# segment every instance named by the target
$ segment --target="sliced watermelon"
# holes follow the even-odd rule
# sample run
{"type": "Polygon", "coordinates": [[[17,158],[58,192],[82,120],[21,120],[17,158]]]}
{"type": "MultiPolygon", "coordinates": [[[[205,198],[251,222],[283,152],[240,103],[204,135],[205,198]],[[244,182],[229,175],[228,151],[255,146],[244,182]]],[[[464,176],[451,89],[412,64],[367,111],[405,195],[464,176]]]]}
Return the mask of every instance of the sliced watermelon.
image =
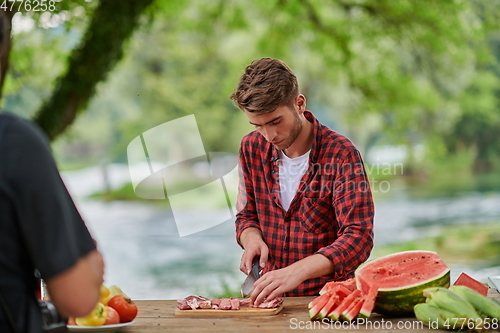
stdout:
{"type": "Polygon", "coordinates": [[[357,284],[357,289],[361,290],[364,295],[368,294],[372,288],[373,282],[366,280],[365,276],[363,275],[361,275],[356,278],[357,284]]]}
{"type": "Polygon", "coordinates": [[[392,316],[400,316],[412,314],[414,305],[425,301],[422,291],[426,288],[436,286],[445,287],[449,287],[450,281],[450,269],[435,252],[425,251],[406,251],[393,254],[366,262],[359,266],[355,272],[356,283],[358,288],[362,290],[365,294],[371,290],[372,286],[378,285],[378,293],[376,298],[374,310],[375,312],[392,316]]]}
{"type": "Polygon", "coordinates": [[[368,293],[369,294],[363,295],[363,299],[364,301],[362,306],[357,316],[360,318],[368,318],[370,317],[375,305],[376,298],[378,293],[378,286],[374,284],[368,293]]]}
{"type": "Polygon", "coordinates": [[[340,318],[346,321],[351,321],[358,316],[358,314],[360,310],[363,305],[364,301],[362,297],[357,297],[351,304],[348,308],[343,311],[340,318]]]}
{"type": "Polygon", "coordinates": [[[315,298],[308,304],[308,308],[310,309],[316,305],[316,303],[320,302],[322,298],[325,298],[329,296],[325,296],[321,295],[315,298]]]}
{"type": "Polygon", "coordinates": [[[341,300],[348,296],[350,293],[356,289],[350,290],[348,289],[342,285],[339,285],[335,291],[335,292],[339,297],[341,300]]]}
{"type": "Polygon", "coordinates": [[[318,319],[322,319],[327,317],[330,312],[340,303],[339,295],[333,294],[323,308],[321,309],[319,314],[318,315],[318,319]]]}
{"type": "Polygon", "coordinates": [[[454,285],[459,285],[468,287],[473,290],[483,295],[483,296],[487,296],[488,292],[488,286],[475,279],[463,272],[462,272],[455,282],[454,281],[454,285]]]}
{"type": "Polygon", "coordinates": [[[332,295],[331,293],[326,293],[324,294],[319,296],[309,303],[310,308],[309,311],[309,315],[311,320],[317,319],[322,308],[327,304],[330,299],[332,295]]]}
{"type": "Polygon", "coordinates": [[[351,303],[354,300],[359,296],[361,295],[361,291],[357,289],[343,299],[340,303],[334,310],[329,313],[328,318],[332,319],[333,320],[339,320],[340,316],[343,312],[351,303]]]}
{"type": "Polygon", "coordinates": [[[339,286],[343,287],[351,292],[355,290],[356,288],[356,281],[354,278],[350,278],[350,279],[342,281],[335,281],[327,282],[320,291],[319,293],[320,295],[328,291],[335,289],[339,286]]]}

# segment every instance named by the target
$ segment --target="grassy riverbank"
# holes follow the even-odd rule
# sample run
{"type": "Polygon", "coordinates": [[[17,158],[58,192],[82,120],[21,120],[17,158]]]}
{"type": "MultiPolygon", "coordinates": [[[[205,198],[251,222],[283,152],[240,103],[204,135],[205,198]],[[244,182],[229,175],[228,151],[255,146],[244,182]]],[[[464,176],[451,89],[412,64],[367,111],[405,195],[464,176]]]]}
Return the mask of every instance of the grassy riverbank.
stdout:
{"type": "Polygon", "coordinates": [[[495,266],[500,265],[500,221],[483,223],[436,226],[431,227],[425,236],[408,242],[386,244],[374,247],[372,256],[377,257],[401,251],[414,250],[428,250],[437,252],[443,259],[446,262],[450,264],[462,264],[470,266],[483,267],[495,266]]]}

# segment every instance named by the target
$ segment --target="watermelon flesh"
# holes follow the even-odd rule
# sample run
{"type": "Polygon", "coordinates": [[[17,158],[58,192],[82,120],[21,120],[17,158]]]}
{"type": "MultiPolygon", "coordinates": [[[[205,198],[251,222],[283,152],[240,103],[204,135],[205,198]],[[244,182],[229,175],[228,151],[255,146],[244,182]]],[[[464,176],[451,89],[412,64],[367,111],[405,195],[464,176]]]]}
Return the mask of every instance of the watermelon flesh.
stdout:
{"type": "Polygon", "coordinates": [[[363,297],[359,296],[354,300],[352,301],[348,308],[347,308],[342,312],[341,317],[342,319],[347,321],[351,321],[358,316],[360,310],[364,302],[363,297]]]}
{"type": "Polygon", "coordinates": [[[320,319],[326,318],[331,311],[340,303],[340,299],[338,295],[331,295],[328,302],[325,305],[320,311],[318,317],[320,319]]]}
{"type": "Polygon", "coordinates": [[[341,315],[357,297],[361,294],[360,290],[357,289],[354,291],[340,302],[340,304],[332,311],[328,314],[328,318],[335,320],[339,320],[341,315]]]}
{"type": "Polygon", "coordinates": [[[425,302],[425,298],[422,293],[424,289],[435,286],[448,287],[450,283],[450,269],[435,252],[427,251],[404,251],[366,262],[359,266],[355,273],[356,284],[358,289],[362,290],[364,294],[368,294],[374,289],[378,290],[375,302],[374,310],[375,312],[392,316],[399,316],[412,314],[414,305],[418,303],[425,302]]]}
{"type": "Polygon", "coordinates": [[[356,288],[356,282],[354,278],[352,278],[347,280],[341,281],[335,281],[327,282],[324,286],[320,291],[319,294],[321,295],[328,291],[331,291],[332,289],[336,289],[340,286],[349,293],[355,290],[356,288]]]}
{"type": "Polygon", "coordinates": [[[450,270],[442,261],[436,253],[428,251],[406,251],[397,253],[364,263],[355,271],[355,278],[344,281],[326,283],[322,289],[319,296],[309,304],[310,309],[309,313],[312,320],[327,318],[334,320],[352,320],[356,318],[369,318],[373,312],[395,316],[413,314],[413,306],[418,303],[424,302],[423,289],[434,286],[448,287],[450,282],[450,270]]]}
{"type": "Polygon", "coordinates": [[[378,286],[374,285],[369,291],[366,295],[363,296],[363,303],[359,311],[358,316],[360,318],[368,318],[370,317],[375,305],[376,298],[378,293],[378,286]]]}
{"type": "MultiPolygon", "coordinates": [[[[326,296],[321,295],[321,296],[316,298],[313,300],[308,304],[308,308],[310,309],[314,307],[320,302],[324,302],[325,299],[328,299],[329,295],[324,295],[326,296]]],[[[323,305],[325,304],[327,303],[323,303],[323,305]]]]}
{"type": "Polygon", "coordinates": [[[478,281],[466,274],[463,271],[454,283],[454,285],[459,285],[468,287],[473,290],[483,295],[483,296],[487,296],[488,292],[488,286],[478,281]]]}
{"type": "Polygon", "coordinates": [[[311,320],[328,318],[332,320],[346,320],[350,321],[357,317],[366,318],[370,316],[375,303],[375,299],[377,295],[377,289],[375,288],[371,290],[367,295],[363,294],[361,290],[357,289],[351,292],[342,285],[338,285],[333,288],[331,284],[328,291],[319,296],[309,303],[309,312],[311,320]]]}
{"type": "Polygon", "coordinates": [[[309,315],[311,320],[318,319],[321,309],[327,304],[331,297],[331,293],[326,293],[314,299],[309,305],[309,315]]]}

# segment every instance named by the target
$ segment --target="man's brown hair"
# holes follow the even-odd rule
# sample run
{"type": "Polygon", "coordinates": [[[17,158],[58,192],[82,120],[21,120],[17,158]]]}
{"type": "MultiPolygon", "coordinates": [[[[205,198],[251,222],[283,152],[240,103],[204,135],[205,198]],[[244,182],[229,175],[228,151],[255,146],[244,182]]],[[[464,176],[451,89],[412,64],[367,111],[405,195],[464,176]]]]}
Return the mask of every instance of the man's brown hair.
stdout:
{"type": "Polygon", "coordinates": [[[263,58],[254,61],[246,67],[244,73],[241,77],[236,90],[230,97],[237,105],[241,110],[250,112],[256,115],[266,114],[275,110],[281,106],[288,106],[293,108],[294,99],[298,95],[299,89],[297,79],[295,75],[289,67],[281,60],[269,58],[263,58]]]}

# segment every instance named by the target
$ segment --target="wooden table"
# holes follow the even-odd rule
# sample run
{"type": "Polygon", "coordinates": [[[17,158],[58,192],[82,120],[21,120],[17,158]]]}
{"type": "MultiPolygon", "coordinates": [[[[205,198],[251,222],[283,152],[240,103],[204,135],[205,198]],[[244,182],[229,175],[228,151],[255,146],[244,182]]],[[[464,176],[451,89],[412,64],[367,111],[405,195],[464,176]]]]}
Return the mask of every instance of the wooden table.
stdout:
{"type": "MultiPolygon", "coordinates": [[[[307,304],[315,297],[294,297],[292,298],[285,298],[284,309],[278,314],[274,316],[254,317],[222,317],[218,318],[208,317],[193,317],[175,316],[176,300],[139,300],[135,301],[139,308],[139,312],[134,324],[122,329],[120,332],[138,332],[142,333],[155,332],[229,332],[233,333],[246,332],[293,332],[297,331],[318,332],[324,332],[336,330],[361,331],[393,332],[398,331],[437,332],[428,328],[414,318],[388,318],[373,313],[367,323],[351,323],[333,322],[329,323],[317,321],[312,323],[309,319],[307,304]]],[[[490,289],[490,296],[500,300],[500,294],[490,289]]]]}

